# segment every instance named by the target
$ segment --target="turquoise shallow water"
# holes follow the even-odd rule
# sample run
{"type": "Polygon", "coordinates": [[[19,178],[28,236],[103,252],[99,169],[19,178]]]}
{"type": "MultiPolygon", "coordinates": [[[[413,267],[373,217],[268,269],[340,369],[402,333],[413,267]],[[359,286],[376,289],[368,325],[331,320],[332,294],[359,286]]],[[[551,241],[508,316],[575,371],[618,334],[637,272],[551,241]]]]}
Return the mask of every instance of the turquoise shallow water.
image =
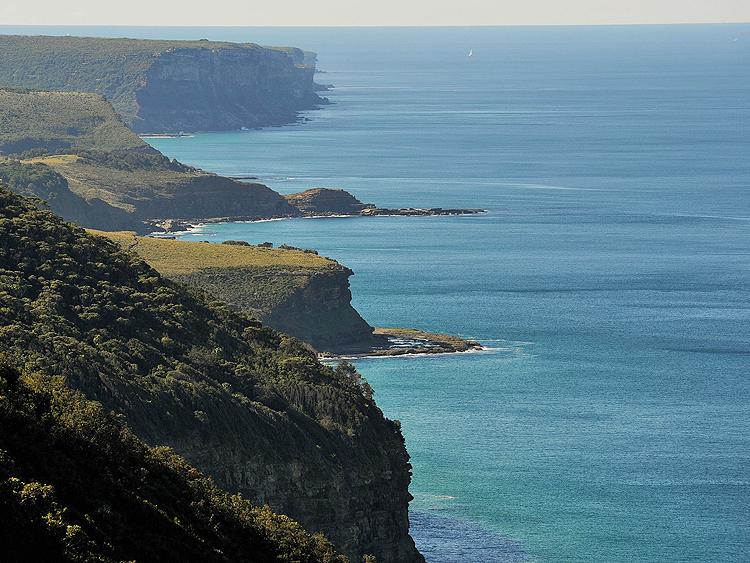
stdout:
{"type": "Polygon", "coordinates": [[[400,419],[414,466],[412,524],[416,540],[430,561],[745,561],[750,557],[750,26],[392,30],[218,29],[96,29],[91,34],[253,39],[266,44],[294,44],[320,52],[321,82],[334,82],[333,105],[307,114],[306,124],[260,131],[200,134],[192,138],[151,140],[169,156],[221,173],[257,176],[279,191],[290,192],[314,186],[339,186],[382,206],[466,206],[487,208],[488,215],[475,217],[312,219],[212,226],[187,238],[216,241],[240,238],[313,247],[353,268],[354,304],[373,325],[418,327],[479,338],[493,349],[486,353],[423,358],[362,360],[359,365],[387,416],[400,419]]]}

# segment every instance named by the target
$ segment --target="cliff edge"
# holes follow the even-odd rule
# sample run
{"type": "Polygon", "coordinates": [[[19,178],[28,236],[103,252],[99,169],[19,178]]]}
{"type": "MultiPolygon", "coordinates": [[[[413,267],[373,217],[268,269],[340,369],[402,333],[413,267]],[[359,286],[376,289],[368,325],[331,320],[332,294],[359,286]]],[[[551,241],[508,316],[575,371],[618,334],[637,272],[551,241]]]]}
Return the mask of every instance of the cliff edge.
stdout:
{"type": "Polygon", "coordinates": [[[67,385],[121,415],[129,427],[150,445],[168,445],[228,491],[237,491],[257,505],[266,505],[301,522],[308,530],[325,534],[341,552],[358,562],[367,553],[386,563],[423,561],[408,533],[410,464],[398,424],[385,418],[371,397],[371,391],[349,365],[334,369],[320,364],[313,353],[298,340],[265,327],[198,292],[168,281],[134,254],[123,252],[117,244],[84,231],[4,189],[0,191],[0,348],[25,371],[61,376],[67,385]]]}
{"type": "Polygon", "coordinates": [[[163,275],[171,279],[202,290],[238,310],[247,312],[269,326],[292,335],[310,344],[319,352],[336,353],[351,349],[367,349],[375,344],[374,330],[352,306],[348,279],[354,272],[331,259],[319,256],[313,252],[289,247],[277,248],[250,245],[240,241],[228,241],[225,245],[136,236],[133,232],[95,232],[116,242],[124,249],[134,252],[163,275]]]}
{"type": "Polygon", "coordinates": [[[17,36],[0,36],[0,84],[6,87],[99,93],[109,101],[128,126],[141,133],[237,129],[286,124],[296,120],[298,111],[313,108],[326,101],[316,94],[314,57],[297,49],[281,48],[265,48],[258,45],[207,41],[176,41],[77,37],[17,36]]]}

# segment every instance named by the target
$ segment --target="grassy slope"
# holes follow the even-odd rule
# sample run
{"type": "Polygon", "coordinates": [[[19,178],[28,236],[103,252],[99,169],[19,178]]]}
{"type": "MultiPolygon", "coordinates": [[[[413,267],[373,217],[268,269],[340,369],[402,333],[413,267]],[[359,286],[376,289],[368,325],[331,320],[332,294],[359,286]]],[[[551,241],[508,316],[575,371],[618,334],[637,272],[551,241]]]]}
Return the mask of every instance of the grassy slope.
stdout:
{"type": "MultiPolygon", "coordinates": [[[[349,274],[348,270],[333,260],[311,253],[295,250],[180,241],[147,237],[139,237],[132,233],[91,231],[115,241],[124,249],[133,251],[163,275],[192,287],[200,288],[209,294],[285,331],[296,333],[295,328],[308,314],[302,311],[285,311],[289,299],[309,286],[314,276],[331,276],[335,279],[349,274]]],[[[335,333],[337,327],[325,328],[322,317],[326,311],[321,309],[309,313],[318,316],[318,331],[322,335],[328,331],[335,333]]]]}
{"type": "Polygon", "coordinates": [[[109,103],[98,94],[50,92],[27,92],[0,89],[0,153],[13,154],[32,149],[47,149],[53,151],[87,149],[95,148],[102,151],[131,150],[152,151],[149,146],[123,124],[109,103]]]}
{"type": "Polygon", "coordinates": [[[219,490],[214,483],[166,448],[149,448],[99,405],[66,388],[61,380],[32,375],[20,380],[13,367],[0,363],[0,504],[0,545],[7,561],[161,561],[194,560],[217,562],[305,561],[312,562],[341,561],[325,538],[308,534],[297,522],[219,490]]]}
{"type": "MultiPolygon", "coordinates": [[[[191,168],[169,160],[144,142],[121,122],[110,105],[98,95],[61,92],[25,92],[0,89],[0,153],[16,154],[32,151],[47,153],[23,161],[28,164],[44,164],[62,175],[73,193],[87,201],[97,200],[132,215],[131,221],[162,218],[197,219],[212,217],[269,217],[300,214],[279,195],[263,185],[243,183],[191,168]]],[[[122,230],[124,221],[113,222],[113,230],[122,230]]],[[[98,229],[103,221],[83,223],[98,229]]],[[[66,218],[78,220],[76,216],[65,214],[66,218]]]]}
{"type": "Polygon", "coordinates": [[[138,236],[129,232],[103,232],[91,231],[95,234],[105,236],[129,250],[133,250],[153,267],[166,276],[181,275],[196,273],[206,269],[219,268],[259,268],[280,267],[316,269],[341,268],[338,263],[330,259],[312,253],[295,250],[250,246],[191,242],[138,236]]]}

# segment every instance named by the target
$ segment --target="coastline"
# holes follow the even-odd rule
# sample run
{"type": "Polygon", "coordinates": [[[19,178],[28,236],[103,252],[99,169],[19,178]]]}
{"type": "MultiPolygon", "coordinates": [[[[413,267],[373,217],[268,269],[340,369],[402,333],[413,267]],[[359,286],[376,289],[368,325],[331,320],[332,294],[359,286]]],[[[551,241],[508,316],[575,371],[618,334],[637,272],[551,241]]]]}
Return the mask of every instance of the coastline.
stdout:
{"type": "Polygon", "coordinates": [[[477,341],[442,333],[433,333],[416,329],[400,328],[381,328],[374,328],[373,337],[374,342],[367,343],[363,346],[350,347],[350,350],[337,353],[320,353],[319,357],[322,361],[351,360],[373,358],[415,357],[486,352],[492,350],[477,341]]]}
{"type": "Polygon", "coordinates": [[[496,349],[485,346],[481,346],[474,349],[461,351],[429,352],[422,352],[418,351],[396,354],[388,354],[366,353],[358,354],[354,353],[348,354],[319,354],[318,359],[323,363],[342,361],[370,360],[387,359],[414,359],[430,357],[452,356],[472,354],[491,353],[496,349]]]}
{"type": "Polygon", "coordinates": [[[174,230],[170,229],[154,230],[149,232],[147,236],[157,236],[172,235],[177,237],[199,232],[208,225],[232,223],[241,223],[246,224],[299,219],[346,219],[380,217],[436,217],[440,216],[461,217],[487,214],[488,210],[483,209],[473,210],[458,210],[466,212],[446,213],[429,213],[430,209],[413,208],[413,210],[421,213],[379,213],[325,214],[303,215],[294,216],[288,215],[269,217],[242,216],[232,217],[220,217],[182,220],[172,219],[160,219],[147,221],[150,226],[155,227],[169,223],[173,223],[181,228],[174,230]]]}

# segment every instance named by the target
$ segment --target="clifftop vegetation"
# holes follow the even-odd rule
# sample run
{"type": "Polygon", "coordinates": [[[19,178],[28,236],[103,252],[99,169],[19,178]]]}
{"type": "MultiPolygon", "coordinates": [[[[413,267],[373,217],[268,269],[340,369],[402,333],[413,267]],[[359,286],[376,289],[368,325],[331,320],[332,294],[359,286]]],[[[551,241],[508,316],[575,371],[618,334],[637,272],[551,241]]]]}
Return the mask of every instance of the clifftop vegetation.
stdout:
{"type": "MultiPolygon", "coordinates": [[[[80,383],[94,383],[99,378],[168,387],[187,377],[200,387],[207,378],[227,383],[253,397],[255,385],[289,382],[337,387],[357,406],[357,391],[315,360],[315,356],[298,341],[260,326],[259,322],[231,312],[219,302],[211,304],[164,279],[136,255],[121,251],[119,246],[67,223],[0,187],[0,351],[17,352],[24,368],[65,376],[80,383]]],[[[340,425],[343,431],[354,430],[356,416],[340,425]]],[[[306,413],[316,419],[324,415],[313,409],[306,413]]]]}
{"type": "MultiPolygon", "coordinates": [[[[46,164],[34,161],[22,162],[0,157],[0,181],[9,186],[13,191],[22,195],[41,199],[54,212],[81,225],[86,225],[91,227],[132,229],[140,232],[145,231],[145,226],[123,210],[112,206],[93,195],[88,199],[71,190],[67,179],[46,164]]],[[[65,155],[49,158],[57,162],[64,162],[68,159],[79,157],[65,155]]]]}
{"type": "Polygon", "coordinates": [[[23,159],[6,168],[6,180],[14,190],[39,197],[53,204],[52,200],[71,199],[70,192],[80,200],[76,207],[89,207],[87,211],[65,207],[51,207],[56,211],[84,226],[98,228],[147,230],[139,221],[166,218],[188,219],[226,216],[255,217],[295,216],[301,213],[274,191],[260,184],[248,184],[201,171],[170,160],[144,142],[121,122],[107,102],[97,95],[62,92],[25,92],[0,89],[0,151],[23,159]],[[39,190],[35,184],[22,185],[9,177],[11,173],[20,178],[31,173],[31,169],[22,170],[25,165],[34,165],[37,172],[45,166],[57,172],[65,181],[56,180],[39,190]]]}
{"type": "Polygon", "coordinates": [[[313,252],[289,248],[270,248],[240,244],[216,244],[138,237],[131,233],[100,233],[119,243],[123,248],[135,252],[163,275],[192,287],[196,287],[242,311],[246,312],[275,328],[294,335],[322,351],[348,350],[354,344],[366,348],[372,339],[372,329],[352,306],[348,280],[351,270],[313,252]]]}

